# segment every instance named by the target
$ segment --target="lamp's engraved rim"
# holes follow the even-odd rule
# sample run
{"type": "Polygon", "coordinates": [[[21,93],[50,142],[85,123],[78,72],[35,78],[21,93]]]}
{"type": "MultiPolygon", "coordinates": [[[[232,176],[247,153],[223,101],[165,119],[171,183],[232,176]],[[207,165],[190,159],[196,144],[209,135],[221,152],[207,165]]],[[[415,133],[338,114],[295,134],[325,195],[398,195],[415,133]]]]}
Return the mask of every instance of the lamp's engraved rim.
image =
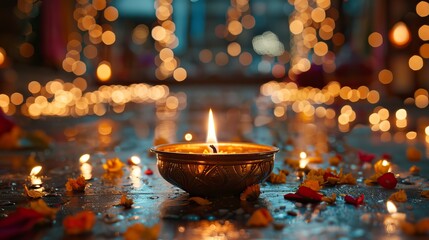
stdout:
{"type": "Polygon", "coordinates": [[[270,158],[280,150],[277,147],[266,145],[251,143],[225,142],[216,143],[219,153],[203,153],[204,149],[208,149],[208,143],[176,143],[159,145],[151,148],[150,151],[155,153],[160,156],[164,156],[169,159],[184,160],[196,160],[205,162],[225,160],[226,161],[238,161],[245,160],[250,161],[255,160],[259,161],[264,158],[270,158]]]}

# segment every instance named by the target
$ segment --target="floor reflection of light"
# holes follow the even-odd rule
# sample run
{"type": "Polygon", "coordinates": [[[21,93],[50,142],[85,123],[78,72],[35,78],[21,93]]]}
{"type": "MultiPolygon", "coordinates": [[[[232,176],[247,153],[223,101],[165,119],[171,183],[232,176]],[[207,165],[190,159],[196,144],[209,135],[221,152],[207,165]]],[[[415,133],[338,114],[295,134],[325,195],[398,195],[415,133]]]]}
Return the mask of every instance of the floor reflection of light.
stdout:
{"type": "Polygon", "coordinates": [[[92,165],[88,163],[84,162],[86,163],[84,163],[80,166],[81,174],[85,179],[86,180],[88,180],[92,178],[92,165]]]}
{"type": "Polygon", "coordinates": [[[237,229],[235,225],[229,221],[225,221],[223,224],[218,221],[201,221],[195,226],[187,226],[186,231],[184,231],[185,227],[179,225],[178,230],[179,234],[186,234],[186,239],[217,239],[215,240],[224,239],[245,239],[249,237],[247,233],[241,229],[237,229]]]}
{"type": "Polygon", "coordinates": [[[131,167],[130,178],[131,182],[133,186],[133,187],[138,188],[142,185],[141,184],[140,177],[142,172],[141,167],[137,166],[133,166],[131,167]]]}

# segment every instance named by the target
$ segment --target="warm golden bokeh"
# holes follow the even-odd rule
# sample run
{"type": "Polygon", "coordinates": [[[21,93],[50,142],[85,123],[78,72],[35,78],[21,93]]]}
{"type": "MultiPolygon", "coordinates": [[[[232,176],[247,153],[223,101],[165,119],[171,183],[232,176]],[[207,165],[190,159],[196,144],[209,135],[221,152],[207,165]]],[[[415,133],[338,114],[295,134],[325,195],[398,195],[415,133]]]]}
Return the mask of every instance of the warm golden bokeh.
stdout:
{"type": "Polygon", "coordinates": [[[414,55],[411,57],[410,58],[408,62],[409,67],[413,70],[416,71],[420,70],[423,66],[423,59],[418,55],[414,55]]]}
{"type": "Polygon", "coordinates": [[[111,69],[110,64],[106,63],[107,62],[103,62],[99,64],[96,71],[97,76],[99,80],[104,82],[109,80],[111,77],[111,69]]]}
{"type": "Polygon", "coordinates": [[[402,22],[397,22],[392,28],[390,32],[389,38],[392,43],[396,46],[399,47],[403,47],[407,45],[410,41],[410,32],[406,24],[402,22]]]}
{"type": "Polygon", "coordinates": [[[381,34],[377,32],[374,32],[370,34],[368,38],[368,43],[373,47],[378,47],[382,45],[383,43],[383,38],[381,34]]]}

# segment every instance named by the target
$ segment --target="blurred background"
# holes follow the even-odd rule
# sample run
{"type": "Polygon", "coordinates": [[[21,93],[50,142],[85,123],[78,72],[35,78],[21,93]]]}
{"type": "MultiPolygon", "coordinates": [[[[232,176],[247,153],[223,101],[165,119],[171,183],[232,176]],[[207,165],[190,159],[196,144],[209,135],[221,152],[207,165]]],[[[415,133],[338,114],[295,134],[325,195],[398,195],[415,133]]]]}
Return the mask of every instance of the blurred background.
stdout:
{"type": "MultiPolygon", "coordinates": [[[[428,1],[406,0],[269,0],[143,0],[5,0],[0,2],[0,107],[8,115],[21,114],[35,118],[47,115],[64,116],[103,115],[106,111],[105,102],[113,103],[119,113],[126,102],[152,102],[169,97],[171,86],[186,86],[207,84],[223,86],[236,85],[264,87],[263,95],[272,95],[274,90],[285,87],[281,85],[261,85],[273,80],[277,83],[294,83],[293,88],[309,87],[322,89],[351,102],[366,100],[375,105],[383,98],[393,97],[402,103],[422,109],[428,106],[429,70],[429,5],[428,1]]],[[[172,107],[184,96],[179,95],[169,102],[172,107]]]]}

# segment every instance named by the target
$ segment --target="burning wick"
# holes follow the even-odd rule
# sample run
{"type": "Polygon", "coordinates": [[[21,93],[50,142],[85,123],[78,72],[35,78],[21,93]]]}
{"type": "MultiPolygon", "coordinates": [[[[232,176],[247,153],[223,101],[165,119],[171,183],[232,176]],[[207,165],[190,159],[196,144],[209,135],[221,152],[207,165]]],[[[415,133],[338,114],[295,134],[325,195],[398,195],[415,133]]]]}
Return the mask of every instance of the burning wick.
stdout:
{"type": "Polygon", "coordinates": [[[130,157],[127,162],[128,162],[129,165],[135,166],[140,164],[141,162],[141,161],[140,157],[139,157],[135,155],[134,155],[130,157]]]}
{"type": "Polygon", "coordinates": [[[79,161],[81,164],[86,163],[88,162],[91,156],[89,155],[91,154],[83,154],[79,159],[79,161]]]}
{"type": "Polygon", "coordinates": [[[40,188],[42,184],[42,181],[40,177],[39,177],[35,175],[39,174],[42,169],[42,167],[40,166],[36,166],[31,170],[30,175],[31,187],[34,188],[40,188]]]}
{"type": "Polygon", "coordinates": [[[213,145],[209,145],[209,146],[213,151],[213,153],[217,153],[218,152],[215,146],[213,145]]]}
{"type": "Polygon", "coordinates": [[[215,127],[213,114],[211,108],[209,111],[208,126],[208,130],[207,135],[206,142],[210,144],[209,146],[210,148],[210,152],[214,153],[218,153],[217,146],[217,140],[215,127]]]}

